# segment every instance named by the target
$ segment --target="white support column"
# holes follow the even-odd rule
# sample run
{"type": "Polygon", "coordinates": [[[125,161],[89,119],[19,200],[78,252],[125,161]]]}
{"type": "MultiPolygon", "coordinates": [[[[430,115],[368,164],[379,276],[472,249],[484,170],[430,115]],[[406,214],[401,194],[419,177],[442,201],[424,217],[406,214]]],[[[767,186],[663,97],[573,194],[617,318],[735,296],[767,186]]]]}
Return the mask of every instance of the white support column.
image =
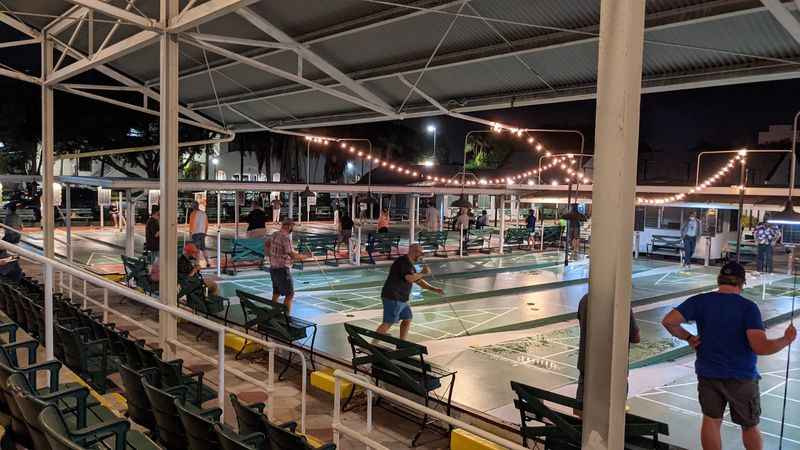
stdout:
{"type": "Polygon", "coordinates": [[[413,244],[416,241],[415,236],[416,219],[415,221],[417,206],[417,201],[418,197],[416,195],[412,195],[409,200],[409,245],[413,244]]]}
{"type": "Polygon", "coordinates": [[[625,408],[628,366],[632,252],[629,246],[633,238],[638,135],[642,73],[645,3],[638,0],[603,0],[601,7],[597,102],[592,226],[594,235],[604,237],[592,241],[592,257],[590,261],[588,316],[588,334],[586,354],[583,438],[582,447],[588,449],[619,449],[624,447],[625,408]]]}
{"type": "MultiPolygon", "coordinates": [[[[43,181],[42,192],[43,249],[45,257],[54,258],[54,232],[55,228],[54,207],[54,130],[53,126],[54,94],[53,88],[43,83],[41,96],[42,106],[41,116],[42,132],[42,177],[43,181]]],[[[42,78],[46,80],[50,75],[53,68],[53,44],[47,33],[42,33],[42,53],[41,62],[42,78]]]]}
{"type": "Polygon", "coordinates": [[[221,237],[221,212],[222,214],[221,201],[222,198],[220,190],[217,193],[217,224],[216,257],[216,272],[217,276],[221,276],[221,248],[222,244],[221,237]]]}
{"type": "MultiPolygon", "coordinates": [[[[126,230],[126,256],[131,257],[135,257],[135,208],[131,191],[129,188],[126,192],[126,199],[128,207],[125,213],[127,213],[126,230]]],[[[122,215],[124,211],[120,210],[120,215],[122,215]]]]}
{"type": "Polygon", "coordinates": [[[238,240],[239,232],[240,209],[240,205],[239,198],[240,192],[234,192],[234,238],[238,240]]]}
{"type": "Polygon", "coordinates": [[[287,215],[287,219],[291,219],[292,217],[294,206],[294,199],[293,192],[289,191],[287,193],[289,197],[289,207],[287,215]]]}
{"type": "Polygon", "coordinates": [[[297,219],[298,225],[302,225],[302,213],[303,199],[299,192],[297,198],[298,202],[297,215],[297,219]]]}
{"type": "Polygon", "coordinates": [[[500,195],[499,198],[500,232],[499,230],[499,253],[501,256],[504,252],[504,243],[506,226],[505,219],[505,205],[506,201],[505,199],[505,195],[500,195]]]}
{"type": "MultiPolygon", "coordinates": [[[[160,240],[159,254],[160,262],[160,272],[159,289],[161,302],[177,308],[177,268],[178,188],[177,181],[179,148],[178,141],[179,51],[177,34],[163,33],[160,38],[160,97],[159,101],[160,115],[160,240]]],[[[177,339],[177,319],[170,314],[162,311],[159,315],[159,344],[169,356],[173,353],[167,343],[177,339]]],[[[179,0],[160,0],[160,24],[165,27],[179,12],[179,0]]]]}
{"type": "MultiPolygon", "coordinates": [[[[73,262],[72,234],[71,219],[71,185],[67,184],[64,186],[65,190],[65,216],[64,216],[66,232],[66,245],[67,257],[69,262],[73,262]]],[[[70,275],[70,281],[72,278],[70,275]]]]}

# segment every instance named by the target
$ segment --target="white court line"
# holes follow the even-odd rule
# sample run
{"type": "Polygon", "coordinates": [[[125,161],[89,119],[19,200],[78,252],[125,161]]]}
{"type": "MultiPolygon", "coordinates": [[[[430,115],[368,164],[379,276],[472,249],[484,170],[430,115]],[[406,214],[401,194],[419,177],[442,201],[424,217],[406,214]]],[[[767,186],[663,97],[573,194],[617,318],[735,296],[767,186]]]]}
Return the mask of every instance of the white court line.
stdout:
{"type": "MultiPolygon", "coordinates": [[[[636,396],[643,400],[651,402],[663,407],[674,410],[677,410],[689,415],[697,417],[701,417],[703,413],[698,413],[684,408],[663,402],[647,397],[636,396]]],[[[800,441],[789,438],[784,435],[783,440],[800,445],[800,441]]],[[[776,438],[780,438],[780,436],[772,433],[767,432],[762,429],[762,434],[776,438]]],[[[776,423],[780,423],[780,421],[761,416],[761,419],[776,423]]],[[[728,420],[723,420],[724,423],[737,427],[739,426],[728,420]]],[[[785,426],[796,428],[800,428],[800,426],[793,425],[787,422],[785,426]]]]}
{"type": "MultiPolygon", "coordinates": [[[[499,360],[503,360],[510,363],[515,366],[521,366],[535,369],[565,378],[572,380],[570,383],[564,383],[569,384],[576,382],[578,378],[562,373],[558,372],[538,366],[529,364],[531,361],[522,362],[513,360],[513,359],[504,356],[487,353],[473,348],[473,350],[490,358],[493,358],[499,360]]],[[[558,366],[563,364],[547,361],[552,364],[558,366]]],[[[570,367],[565,365],[563,366],[570,367]]]]}
{"type": "Polygon", "coordinates": [[[552,361],[548,358],[564,353],[567,353],[575,350],[574,348],[564,351],[560,351],[556,353],[543,356],[534,356],[524,352],[504,346],[504,344],[497,344],[492,346],[486,347],[481,347],[471,348],[486,354],[490,354],[485,350],[491,348],[495,349],[499,348],[509,353],[515,353],[527,356],[528,358],[538,360],[546,360],[558,365],[573,368],[577,370],[577,366],[562,362],[558,361],[552,361]]]}

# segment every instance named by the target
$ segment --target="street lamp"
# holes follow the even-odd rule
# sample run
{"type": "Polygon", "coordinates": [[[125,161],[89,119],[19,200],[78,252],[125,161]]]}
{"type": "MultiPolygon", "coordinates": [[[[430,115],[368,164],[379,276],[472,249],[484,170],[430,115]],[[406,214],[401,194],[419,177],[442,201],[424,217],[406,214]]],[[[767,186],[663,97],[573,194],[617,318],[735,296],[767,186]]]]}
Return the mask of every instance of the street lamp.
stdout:
{"type": "MultiPolygon", "coordinates": [[[[427,130],[427,132],[432,134],[433,136],[433,153],[432,162],[433,164],[436,160],[436,146],[437,128],[433,125],[428,125],[427,130]]],[[[427,162],[425,165],[428,166],[427,162]]]]}

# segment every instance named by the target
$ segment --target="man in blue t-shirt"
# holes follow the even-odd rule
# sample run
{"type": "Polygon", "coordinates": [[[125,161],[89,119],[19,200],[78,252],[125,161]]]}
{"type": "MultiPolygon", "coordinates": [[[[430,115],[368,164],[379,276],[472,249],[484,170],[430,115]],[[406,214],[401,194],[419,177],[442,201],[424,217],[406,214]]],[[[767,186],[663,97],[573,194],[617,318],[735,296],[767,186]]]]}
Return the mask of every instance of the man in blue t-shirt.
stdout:
{"type": "Polygon", "coordinates": [[[662,324],[672,335],[689,343],[697,352],[695,367],[698,380],[699,401],[703,415],[701,442],[704,450],[721,450],[721,426],[726,407],[730,407],[731,420],[742,427],[742,439],[746,450],[759,450],[764,448],[758,426],[761,414],[759,384],[759,375],[756,367],[757,355],[768,355],[776,353],[789,345],[796,337],[796,328],[790,324],[782,337],[775,339],[767,338],[759,309],[755,303],[741,296],[745,278],[744,268],[736,262],[729,262],[723,266],[718,277],[719,290],[691,297],[674,309],[662,320],[662,324]],[[698,335],[694,336],[681,325],[692,320],[697,323],[698,335]]]}

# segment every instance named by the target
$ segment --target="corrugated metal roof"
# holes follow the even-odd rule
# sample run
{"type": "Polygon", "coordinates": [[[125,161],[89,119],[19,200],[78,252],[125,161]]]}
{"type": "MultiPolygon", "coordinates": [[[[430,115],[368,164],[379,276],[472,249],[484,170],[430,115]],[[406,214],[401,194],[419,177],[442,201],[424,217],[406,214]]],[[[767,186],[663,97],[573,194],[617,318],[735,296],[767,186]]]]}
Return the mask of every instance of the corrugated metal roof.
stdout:
{"type": "MultiPolygon", "coordinates": [[[[414,82],[428,65],[418,87],[447,107],[478,108],[506,107],[511,99],[525,99],[521,104],[591,95],[596,78],[600,0],[472,0],[462,10],[463,17],[454,18],[462,3],[455,0],[395,0],[384,3],[356,0],[261,0],[250,8],[355,80],[395,110],[406,100],[410,89],[397,78],[401,75],[414,82]],[[441,38],[453,22],[446,39],[441,38]]],[[[800,46],[757,0],[647,0],[647,23],[655,28],[647,32],[644,59],[645,83],[656,79],[660,86],[678,86],[688,80],[752,81],[763,76],[771,79],[799,77],[797,65],[768,62],[747,55],[800,60],[800,46]]],[[[382,118],[379,112],[323,92],[328,86],[358,97],[308,61],[303,62],[303,76],[327,87],[320,90],[300,85],[268,73],[183,43],[180,48],[181,100],[220,122],[251,125],[227,110],[224,121],[215,105],[215,94],[206,69],[206,57],[213,73],[216,96],[259,121],[294,125],[335,122],[337,118],[365,120],[382,118]]],[[[157,44],[113,61],[110,65],[132,78],[157,84],[159,69],[157,44]]],[[[233,12],[201,25],[199,32],[266,41],[274,39],[233,12]]],[[[214,44],[291,73],[298,73],[298,57],[294,52],[223,44],[214,44]]],[[[58,0],[2,0],[11,9],[35,14],[58,15],[72,8],[72,4],[58,0]]],[[[416,93],[409,97],[403,112],[431,114],[437,110],[416,93]]],[[[103,40],[112,23],[98,22],[95,26],[95,48],[103,40]]],[[[158,13],[157,2],[140,2],[136,7],[154,19],[158,13]]],[[[48,17],[18,16],[25,22],[40,29],[50,21],[48,17]]],[[[119,28],[114,41],[136,34],[138,28],[127,25],[119,28]]],[[[78,50],[88,50],[87,31],[83,29],[74,45],[78,50]]],[[[58,35],[63,42],[70,38],[71,26],[58,35]]],[[[125,0],[111,0],[111,4],[124,8],[125,0]]],[[[98,13],[96,17],[109,21],[107,16],[98,13]]],[[[792,8],[792,13],[800,22],[800,15],[792,8]]]]}

